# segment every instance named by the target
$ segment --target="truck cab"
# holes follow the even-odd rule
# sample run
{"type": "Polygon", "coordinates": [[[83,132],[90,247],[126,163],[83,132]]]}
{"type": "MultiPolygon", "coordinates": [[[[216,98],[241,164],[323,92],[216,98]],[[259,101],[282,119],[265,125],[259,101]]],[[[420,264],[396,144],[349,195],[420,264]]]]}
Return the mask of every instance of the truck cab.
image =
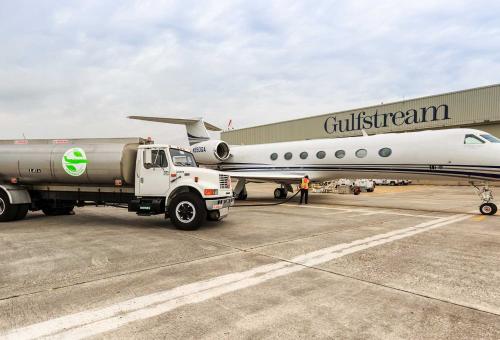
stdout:
{"type": "Polygon", "coordinates": [[[230,177],[223,173],[209,169],[199,168],[192,153],[185,149],[168,145],[154,144],[140,145],[137,152],[136,167],[135,190],[136,199],[131,201],[129,205],[129,211],[134,211],[141,215],[146,215],[166,212],[167,217],[180,229],[196,229],[204,219],[213,220],[219,220],[227,216],[229,208],[233,203],[231,183],[230,177]]]}

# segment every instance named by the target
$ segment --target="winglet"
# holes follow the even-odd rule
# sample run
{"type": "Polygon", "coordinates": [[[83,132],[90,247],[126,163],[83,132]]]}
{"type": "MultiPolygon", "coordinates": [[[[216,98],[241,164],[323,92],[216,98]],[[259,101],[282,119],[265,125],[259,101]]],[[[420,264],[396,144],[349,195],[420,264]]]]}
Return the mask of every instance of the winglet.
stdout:
{"type": "Polygon", "coordinates": [[[369,136],[365,130],[364,129],[360,130],[362,131],[362,135],[366,137],[369,136]]]}

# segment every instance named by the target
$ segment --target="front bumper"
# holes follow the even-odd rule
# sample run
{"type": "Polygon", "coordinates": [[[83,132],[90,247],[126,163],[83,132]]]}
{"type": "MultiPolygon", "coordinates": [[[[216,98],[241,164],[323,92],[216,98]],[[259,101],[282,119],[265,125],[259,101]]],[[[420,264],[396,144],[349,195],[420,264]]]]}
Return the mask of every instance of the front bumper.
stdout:
{"type": "Polygon", "coordinates": [[[227,198],[223,198],[207,199],[205,201],[207,210],[218,210],[224,208],[228,208],[234,205],[234,198],[232,197],[225,197],[227,198]]]}

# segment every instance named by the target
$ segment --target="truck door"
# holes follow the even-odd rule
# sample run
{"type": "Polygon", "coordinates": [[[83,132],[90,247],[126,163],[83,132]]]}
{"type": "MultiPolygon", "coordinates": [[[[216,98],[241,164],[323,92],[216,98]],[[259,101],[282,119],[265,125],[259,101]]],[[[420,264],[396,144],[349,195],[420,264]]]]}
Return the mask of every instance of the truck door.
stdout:
{"type": "Polygon", "coordinates": [[[170,183],[168,158],[164,149],[160,148],[149,148],[147,149],[143,149],[141,171],[139,174],[138,193],[135,194],[138,196],[165,196],[169,189],[170,183]]]}

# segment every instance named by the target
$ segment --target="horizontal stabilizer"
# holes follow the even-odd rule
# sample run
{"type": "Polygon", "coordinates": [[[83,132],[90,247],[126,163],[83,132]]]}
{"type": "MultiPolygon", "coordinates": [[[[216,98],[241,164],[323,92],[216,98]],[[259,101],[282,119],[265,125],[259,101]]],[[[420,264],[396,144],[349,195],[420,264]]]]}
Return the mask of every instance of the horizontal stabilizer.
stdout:
{"type": "MultiPolygon", "coordinates": [[[[202,118],[184,119],[178,118],[160,117],[138,116],[130,116],[127,118],[131,119],[147,121],[164,123],[186,125],[192,125],[197,123],[202,120],[202,118]]],[[[222,131],[222,129],[211,124],[203,121],[204,125],[207,130],[214,131],[222,131]]]]}

